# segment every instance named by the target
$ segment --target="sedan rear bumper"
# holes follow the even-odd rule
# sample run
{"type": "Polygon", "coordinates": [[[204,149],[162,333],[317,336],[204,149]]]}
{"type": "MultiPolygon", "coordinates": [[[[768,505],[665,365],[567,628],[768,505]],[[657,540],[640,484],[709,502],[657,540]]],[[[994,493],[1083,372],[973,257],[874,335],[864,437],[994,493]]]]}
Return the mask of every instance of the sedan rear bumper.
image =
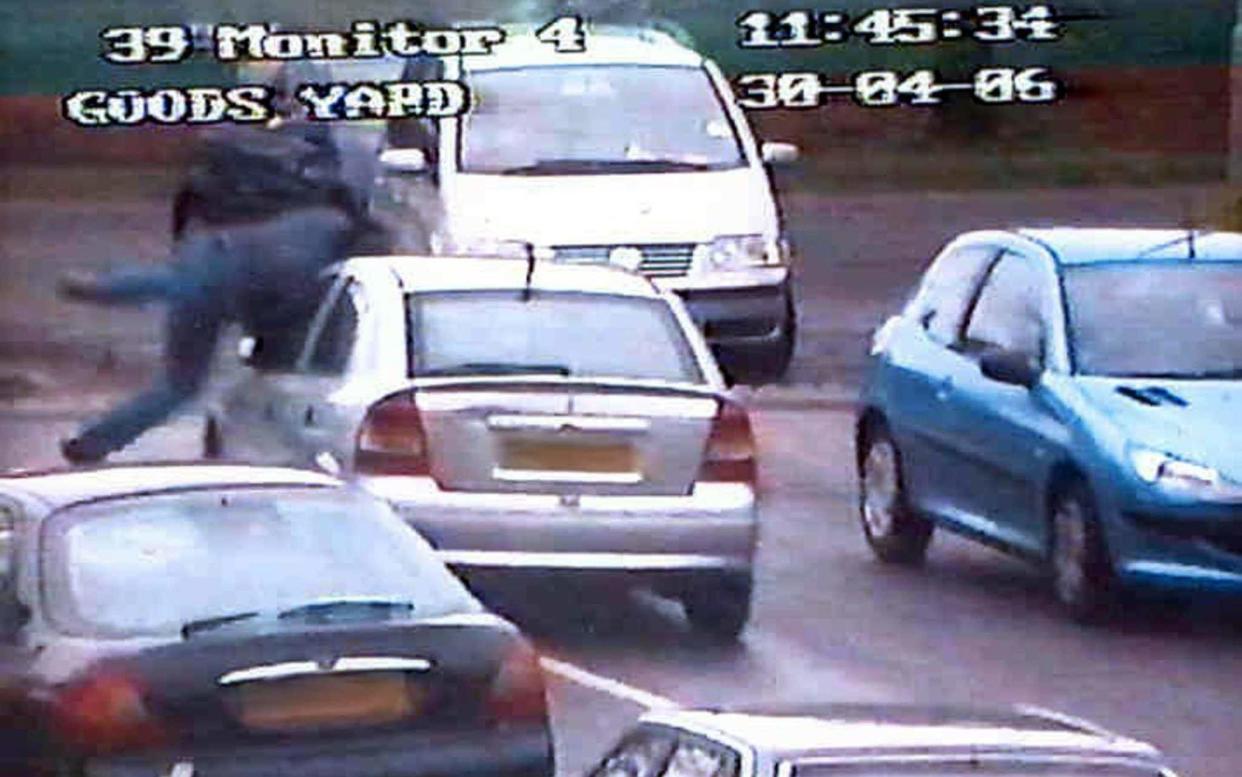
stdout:
{"type": "Polygon", "coordinates": [[[128,758],[112,758],[87,764],[85,777],[150,777],[154,775],[201,775],[213,777],[329,777],[427,777],[447,774],[510,777],[551,777],[554,769],[550,732],[527,729],[511,733],[495,732],[483,735],[407,733],[348,738],[313,738],[310,742],[302,741],[260,745],[242,744],[227,748],[179,753],[161,753],[128,758]]]}
{"type": "Polygon", "coordinates": [[[749,571],[751,567],[757,535],[757,509],[753,489],[741,483],[699,483],[689,496],[597,496],[563,497],[547,494],[443,492],[428,478],[386,476],[359,479],[363,487],[392,504],[399,514],[437,548],[443,560],[451,566],[486,569],[535,569],[633,573],[749,571]]]}

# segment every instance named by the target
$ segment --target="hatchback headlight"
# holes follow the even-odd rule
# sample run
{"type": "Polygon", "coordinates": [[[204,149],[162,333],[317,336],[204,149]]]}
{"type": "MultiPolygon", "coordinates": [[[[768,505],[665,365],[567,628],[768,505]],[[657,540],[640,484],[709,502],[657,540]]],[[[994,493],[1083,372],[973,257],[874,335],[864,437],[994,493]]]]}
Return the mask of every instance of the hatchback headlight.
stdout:
{"type": "Polygon", "coordinates": [[[778,241],[765,238],[760,235],[737,235],[718,237],[707,245],[705,268],[712,270],[728,270],[770,265],[779,265],[782,261],[782,252],[778,241]]]}
{"type": "Polygon", "coordinates": [[[1131,463],[1139,477],[1146,482],[1173,490],[1208,493],[1222,489],[1222,482],[1219,472],[1214,468],[1175,457],[1169,454],[1144,448],[1131,449],[1130,455],[1131,463]]]}

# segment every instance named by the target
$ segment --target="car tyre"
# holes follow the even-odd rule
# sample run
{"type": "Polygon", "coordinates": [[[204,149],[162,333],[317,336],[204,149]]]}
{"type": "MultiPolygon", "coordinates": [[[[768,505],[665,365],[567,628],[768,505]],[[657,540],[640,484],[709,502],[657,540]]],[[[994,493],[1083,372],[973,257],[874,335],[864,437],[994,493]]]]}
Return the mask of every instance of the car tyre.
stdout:
{"type": "Polygon", "coordinates": [[[209,460],[218,460],[224,458],[224,441],[223,434],[218,421],[215,417],[210,415],[205,418],[202,434],[202,458],[209,460]]]}
{"type": "Polygon", "coordinates": [[[682,595],[682,601],[687,619],[695,631],[722,642],[732,642],[738,640],[750,617],[753,583],[750,574],[727,576],[694,585],[682,595]]]}
{"type": "Polygon", "coordinates": [[[1068,616],[1076,622],[1087,624],[1102,622],[1111,610],[1116,590],[1114,571],[1100,529],[1093,499],[1084,484],[1074,483],[1059,491],[1052,504],[1050,519],[1050,538],[1049,565],[1053,589],[1058,601],[1068,616]]]}
{"type": "Polygon", "coordinates": [[[915,566],[923,562],[934,531],[933,523],[910,508],[905,492],[900,452],[886,429],[877,424],[872,427],[864,437],[859,457],[859,517],[864,537],[876,557],[885,563],[915,566]]]}

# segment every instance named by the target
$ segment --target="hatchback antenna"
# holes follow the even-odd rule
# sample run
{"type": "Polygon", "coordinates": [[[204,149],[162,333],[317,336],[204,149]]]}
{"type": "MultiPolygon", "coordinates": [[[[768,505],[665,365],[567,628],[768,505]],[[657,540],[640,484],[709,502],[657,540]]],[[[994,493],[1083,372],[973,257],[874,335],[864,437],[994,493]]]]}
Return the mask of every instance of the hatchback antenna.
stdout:
{"type": "Polygon", "coordinates": [[[528,302],[531,297],[531,286],[536,260],[536,253],[534,245],[529,242],[525,242],[526,256],[526,269],[524,286],[521,298],[523,302],[528,302]]]}

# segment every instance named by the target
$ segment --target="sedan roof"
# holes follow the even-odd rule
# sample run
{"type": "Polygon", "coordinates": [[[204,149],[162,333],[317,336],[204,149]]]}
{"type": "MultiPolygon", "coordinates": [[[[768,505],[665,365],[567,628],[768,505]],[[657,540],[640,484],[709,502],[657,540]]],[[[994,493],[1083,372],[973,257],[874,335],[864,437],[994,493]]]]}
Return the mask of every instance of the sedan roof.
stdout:
{"type": "Polygon", "coordinates": [[[233,488],[253,486],[328,487],[341,485],[339,480],[319,473],[288,468],[251,466],[234,464],[214,464],[198,462],[184,464],[108,465],[86,468],[12,473],[0,478],[0,490],[17,491],[40,500],[54,508],[78,502],[188,489],[233,488]]]}
{"type": "Polygon", "coordinates": [[[820,705],[811,707],[736,711],[691,710],[648,714],[643,720],[715,733],[749,745],[782,759],[892,750],[950,753],[984,748],[990,751],[1054,750],[1145,758],[1156,758],[1158,751],[1144,743],[1122,737],[1084,722],[1033,712],[976,710],[963,708],[893,705],[820,705]]]}
{"type": "MultiPolygon", "coordinates": [[[[346,263],[345,269],[361,273],[387,270],[395,275],[404,291],[411,293],[426,292],[508,290],[519,291],[525,288],[528,265],[525,259],[439,256],[388,256],[355,258],[346,263]]],[[[573,265],[546,261],[536,261],[529,288],[538,291],[570,291],[651,298],[660,296],[659,290],[646,278],[617,267],[599,264],[573,265]]]]}
{"type": "Polygon", "coordinates": [[[649,28],[612,26],[591,27],[587,46],[580,52],[565,52],[536,38],[534,29],[508,28],[505,42],[495,47],[492,54],[463,57],[467,70],[474,71],[550,66],[598,65],[662,66],[699,67],[703,60],[700,55],[680,44],[669,34],[649,28]]]}
{"type": "Polygon", "coordinates": [[[1242,260],[1242,233],[1178,229],[1064,228],[1041,228],[1037,229],[1018,229],[1017,233],[1042,245],[1049,250],[1059,263],[1065,265],[1113,261],[1130,261],[1138,259],[1158,263],[1192,260],[1207,261],[1242,260]]]}

